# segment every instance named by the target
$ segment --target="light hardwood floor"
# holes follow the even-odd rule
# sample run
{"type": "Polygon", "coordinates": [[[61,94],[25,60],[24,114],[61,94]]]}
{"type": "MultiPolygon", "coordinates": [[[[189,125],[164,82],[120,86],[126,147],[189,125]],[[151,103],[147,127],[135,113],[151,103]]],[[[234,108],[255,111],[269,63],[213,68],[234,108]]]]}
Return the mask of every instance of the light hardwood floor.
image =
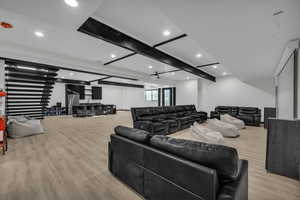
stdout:
{"type": "MultiPolygon", "coordinates": [[[[117,125],[123,125],[132,126],[130,112],[120,112],[116,115],[104,116],[93,118],[49,117],[43,121],[46,128],[47,134],[18,139],[9,141],[9,150],[8,154],[4,156],[0,156],[0,200],[141,200],[139,196],[112,176],[107,169],[107,144],[109,140],[109,135],[113,132],[113,128],[117,125]]],[[[242,131],[241,137],[237,139],[226,140],[226,143],[237,148],[241,158],[248,159],[250,164],[249,175],[249,200],[300,200],[300,182],[287,178],[267,173],[264,168],[266,141],[266,132],[263,128],[247,127],[247,129],[242,131]]],[[[184,138],[189,138],[188,129],[172,135],[175,137],[184,138]]]]}

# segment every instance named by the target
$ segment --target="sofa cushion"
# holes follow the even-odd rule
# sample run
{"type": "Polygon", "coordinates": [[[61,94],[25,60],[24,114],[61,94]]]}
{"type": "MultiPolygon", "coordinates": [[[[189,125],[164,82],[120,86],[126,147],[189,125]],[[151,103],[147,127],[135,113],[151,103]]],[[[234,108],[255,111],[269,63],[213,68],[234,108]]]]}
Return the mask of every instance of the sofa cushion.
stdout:
{"type": "Polygon", "coordinates": [[[255,114],[259,113],[258,108],[244,107],[240,107],[239,110],[239,115],[248,115],[255,114]]]}
{"type": "Polygon", "coordinates": [[[165,130],[167,128],[167,124],[159,122],[156,122],[152,123],[154,131],[158,131],[165,130]]]}
{"type": "Polygon", "coordinates": [[[152,135],[148,132],[143,130],[131,128],[123,126],[119,126],[115,127],[115,132],[116,134],[133,140],[138,142],[145,143],[149,143],[149,141],[152,135]]]}
{"type": "Polygon", "coordinates": [[[156,116],[152,116],[152,121],[155,122],[159,122],[164,120],[165,118],[165,116],[163,115],[154,115],[156,116]]]}
{"type": "Polygon", "coordinates": [[[171,138],[166,136],[153,136],[150,140],[150,145],[154,147],[184,158],[192,161],[202,165],[216,170],[221,183],[224,183],[236,180],[238,173],[238,162],[239,160],[237,151],[233,148],[220,145],[209,144],[198,142],[180,139],[171,138]]]}
{"type": "Polygon", "coordinates": [[[153,116],[146,116],[142,117],[138,117],[138,120],[141,121],[153,121],[153,116]]]}
{"type": "Polygon", "coordinates": [[[135,110],[135,114],[138,121],[141,117],[151,116],[152,112],[151,114],[151,109],[147,108],[136,108],[135,110]]]}
{"type": "Polygon", "coordinates": [[[165,120],[162,122],[166,123],[171,127],[177,127],[178,126],[178,122],[175,120],[165,120]]]}
{"type": "Polygon", "coordinates": [[[218,106],[215,108],[215,112],[216,111],[220,113],[231,113],[231,107],[227,106],[218,106]]]}

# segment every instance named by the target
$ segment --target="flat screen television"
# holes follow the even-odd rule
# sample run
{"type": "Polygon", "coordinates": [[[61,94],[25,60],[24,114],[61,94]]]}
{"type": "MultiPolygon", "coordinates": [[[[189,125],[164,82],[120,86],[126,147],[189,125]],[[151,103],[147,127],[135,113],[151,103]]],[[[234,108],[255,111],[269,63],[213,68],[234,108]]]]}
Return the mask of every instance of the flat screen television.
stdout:
{"type": "Polygon", "coordinates": [[[102,87],[94,87],[93,85],[92,90],[92,99],[99,100],[103,99],[102,98],[102,87]]]}

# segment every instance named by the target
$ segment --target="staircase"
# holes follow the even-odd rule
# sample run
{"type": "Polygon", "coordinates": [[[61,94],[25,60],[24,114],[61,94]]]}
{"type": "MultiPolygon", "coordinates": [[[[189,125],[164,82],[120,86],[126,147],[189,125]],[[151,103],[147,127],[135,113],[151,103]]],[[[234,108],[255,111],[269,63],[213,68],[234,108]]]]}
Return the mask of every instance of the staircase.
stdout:
{"type": "Polygon", "coordinates": [[[49,102],[57,74],[58,68],[52,67],[45,65],[32,65],[26,63],[22,65],[12,62],[6,61],[5,74],[7,96],[6,101],[6,112],[7,116],[18,116],[22,115],[37,119],[43,119],[45,115],[45,112],[49,102]]]}

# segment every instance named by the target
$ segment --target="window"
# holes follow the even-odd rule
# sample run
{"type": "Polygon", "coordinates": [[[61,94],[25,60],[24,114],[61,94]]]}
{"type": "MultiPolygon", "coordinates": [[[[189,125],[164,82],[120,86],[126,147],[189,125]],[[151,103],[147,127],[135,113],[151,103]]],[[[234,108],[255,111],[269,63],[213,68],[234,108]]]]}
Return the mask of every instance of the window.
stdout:
{"type": "Polygon", "coordinates": [[[148,101],[158,101],[158,90],[146,90],[145,93],[145,100],[148,101]]]}

